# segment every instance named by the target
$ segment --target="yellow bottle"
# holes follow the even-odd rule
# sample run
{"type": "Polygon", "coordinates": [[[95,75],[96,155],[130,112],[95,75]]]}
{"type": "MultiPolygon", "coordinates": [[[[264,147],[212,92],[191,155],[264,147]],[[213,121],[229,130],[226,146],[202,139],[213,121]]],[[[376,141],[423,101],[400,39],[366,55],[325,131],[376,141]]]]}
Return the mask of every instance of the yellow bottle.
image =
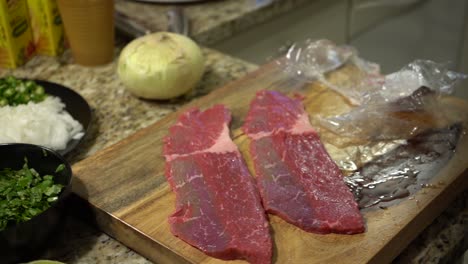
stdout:
{"type": "Polygon", "coordinates": [[[63,52],[64,40],[64,31],[56,0],[27,0],[28,2],[32,31],[37,54],[53,56],[59,55],[63,52]]]}
{"type": "Polygon", "coordinates": [[[35,46],[34,45],[29,20],[27,3],[26,0],[0,0],[0,68],[15,68],[23,64],[34,55],[35,46]]]}

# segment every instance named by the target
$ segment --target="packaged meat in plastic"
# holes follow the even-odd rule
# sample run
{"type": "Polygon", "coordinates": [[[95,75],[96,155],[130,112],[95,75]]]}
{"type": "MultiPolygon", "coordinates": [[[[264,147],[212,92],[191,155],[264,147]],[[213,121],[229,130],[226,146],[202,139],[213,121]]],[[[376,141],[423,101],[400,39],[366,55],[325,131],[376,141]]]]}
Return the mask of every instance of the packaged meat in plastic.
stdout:
{"type": "Polygon", "coordinates": [[[387,140],[406,139],[427,129],[446,125],[449,121],[445,111],[446,106],[442,104],[440,99],[446,94],[450,94],[459,80],[468,76],[449,70],[447,64],[440,64],[427,60],[416,60],[394,73],[386,75],[380,74],[380,68],[377,64],[360,59],[356,50],[348,46],[338,46],[328,40],[309,41],[300,44],[295,44],[289,49],[285,59],[280,62],[286,73],[296,78],[301,78],[308,82],[317,81],[339,93],[347,99],[354,107],[349,112],[334,116],[319,117],[319,124],[328,131],[346,139],[336,141],[336,145],[348,145],[353,142],[373,142],[387,140]]]}
{"type": "Polygon", "coordinates": [[[342,115],[321,118],[321,124],[328,129],[342,136],[353,137],[368,141],[382,140],[405,139],[415,135],[427,129],[447,125],[449,118],[440,99],[445,94],[450,94],[457,81],[467,76],[451,71],[444,65],[430,61],[416,60],[403,68],[399,71],[385,76],[380,84],[372,87],[363,95],[361,105],[342,115]]]}

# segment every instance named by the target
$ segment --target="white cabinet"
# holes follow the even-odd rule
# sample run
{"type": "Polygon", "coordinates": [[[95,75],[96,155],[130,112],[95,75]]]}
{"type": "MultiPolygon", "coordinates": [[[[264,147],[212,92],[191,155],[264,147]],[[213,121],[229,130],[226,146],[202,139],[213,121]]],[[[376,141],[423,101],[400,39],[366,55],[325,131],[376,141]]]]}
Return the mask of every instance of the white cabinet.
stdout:
{"type": "Polygon", "coordinates": [[[467,1],[463,0],[428,0],[400,14],[386,18],[384,22],[374,26],[352,38],[350,44],[357,47],[363,57],[381,64],[382,68],[385,72],[389,72],[397,70],[406,64],[416,59],[429,59],[438,62],[452,62],[452,69],[456,69],[460,63],[461,54],[460,54],[463,37],[465,20],[464,18],[467,1]]]}
{"type": "Polygon", "coordinates": [[[349,38],[351,39],[385,21],[386,20],[410,11],[427,1],[428,0],[351,0],[350,7],[349,34],[349,38]]]}

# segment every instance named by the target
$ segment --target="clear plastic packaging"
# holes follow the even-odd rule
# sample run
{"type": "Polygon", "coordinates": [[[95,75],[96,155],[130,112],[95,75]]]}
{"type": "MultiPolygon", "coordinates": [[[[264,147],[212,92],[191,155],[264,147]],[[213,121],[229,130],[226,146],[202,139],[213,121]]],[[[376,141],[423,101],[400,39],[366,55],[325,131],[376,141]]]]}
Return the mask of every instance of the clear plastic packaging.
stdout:
{"type": "Polygon", "coordinates": [[[416,90],[411,96],[391,102],[382,102],[365,104],[355,108],[349,112],[341,115],[330,117],[318,117],[322,126],[341,136],[358,139],[365,142],[400,139],[405,139],[410,137],[429,128],[438,126],[439,121],[443,120],[443,111],[438,111],[439,105],[436,99],[436,94],[426,87],[416,90]]]}
{"type": "Polygon", "coordinates": [[[287,73],[296,78],[302,78],[309,82],[317,81],[334,90],[348,99],[351,104],[355,106],[352,110],[341,115],[329,117],[319,116],[319,124],[329,132],[348,138],[336,142],[337,145],[348,145],[352,142],[370,142],[406,139],[427,129],[441,126],[447,122],[447,118],[440,100],[441,96],[452,92],[456,83],[468,76],[449,70],[447,64],[440,64],[426,60],[417,60],[404,67],[399,71],[388,75],[381,75],[379,65],[359,58],[356,50],[347,46],[338,46],[328,40],[309,41],[300,44],[296,44],[291,47],[281,63],[287,73]],[[340,75],[339,71],[346,72],[340,75]]]}
{"type": "Polygon", "coordinates": [[[321,118],[321,124],[325,127],[340,135],[350,137],[358,137],[366,141],[404,139],[415,135],[427,129],[441,126],[446,123],[448,118],[439,99],[442,95],[451,93],[457,81],[467,77],[465,75],[448,70],[447,66],[430,61],[417,60],[404,67],[399,71],[385,76],[384,80],[380,85],[370,86],[368,91],[362,94],[362,104],[349,112],[338,116],[321,118]]]}
{"type": "Polygon", "coordinates": [[[351,103],[357,105],[364,103],[362,100],[364,94],[368,92],[370,87],[379,86],[384,77],[380,73],[380,69],[379,65],[362,59],[358,56],[358,52],[352,46],[338,46],[328,40],[319,40],[315,41],[307,40],[303,43],[299,44],[297,43],[292,45],[286,54],[285,59],[280,62],[286,73],[295,78],[303,79],[308,82],[318,81],[348,98],[351,103]],[[343,83],[339,78],[329,78],[327,74],[347,64],[359,69],[359,74],[354,74],[343,83]]]}

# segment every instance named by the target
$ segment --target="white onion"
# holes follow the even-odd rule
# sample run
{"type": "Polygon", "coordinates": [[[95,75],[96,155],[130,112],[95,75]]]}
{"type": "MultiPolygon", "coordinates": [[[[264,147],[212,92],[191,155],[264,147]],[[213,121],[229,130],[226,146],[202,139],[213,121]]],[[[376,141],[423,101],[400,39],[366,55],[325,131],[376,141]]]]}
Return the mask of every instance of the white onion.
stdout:
{"type": "Polygon", "coordinates": [[[119,59],[117,71],[120,78],[128,90],[136,96],[148,99],[168,99],[176,97],[188,92],[200,81],[204,71],[204,61],[202,53],[196,43],[187,37],[177,34],[165,32],[159,32],[141,37],[130,42],[122,51],[119,59]]]}
{"type": "Polygon", "coordinates": [[[57,150],[65,149],[68,142],[72,139],[79,139],[84,135],[82,125],[71,117],[69,113],[64,110],[64,105],[58,97],[48,96],[45,100],[39,103],[29,102],[29,103],[16,106],[8,106],[0,107],[0,143],[27,143],[45,146],[57,150]]]}

